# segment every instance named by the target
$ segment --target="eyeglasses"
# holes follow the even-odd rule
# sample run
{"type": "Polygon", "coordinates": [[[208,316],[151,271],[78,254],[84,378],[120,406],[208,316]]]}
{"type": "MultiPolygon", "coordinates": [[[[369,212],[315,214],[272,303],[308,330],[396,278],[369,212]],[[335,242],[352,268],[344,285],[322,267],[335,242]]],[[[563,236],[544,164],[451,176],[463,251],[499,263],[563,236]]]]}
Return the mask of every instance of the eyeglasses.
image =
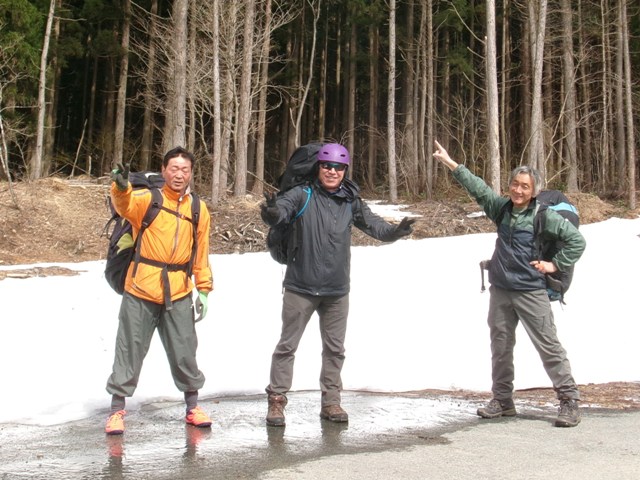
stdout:
{"type": "Polygon", "coordinates": [[[342,163],[322,162],[320,162],[320,167],[323,169],[328,170],[335,169],[336,172],[340,172],[345,170],[347,167],[347,165],[342,163]]]}

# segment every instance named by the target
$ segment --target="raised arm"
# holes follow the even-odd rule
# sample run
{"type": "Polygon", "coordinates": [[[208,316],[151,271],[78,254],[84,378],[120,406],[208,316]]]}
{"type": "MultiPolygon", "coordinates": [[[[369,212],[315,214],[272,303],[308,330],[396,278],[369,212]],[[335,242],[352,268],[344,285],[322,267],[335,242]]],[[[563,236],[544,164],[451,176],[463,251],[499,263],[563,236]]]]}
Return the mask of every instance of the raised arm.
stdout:
{"type": "Polygon", "coordinates": [[[492,190],[481,178],[474,175],[463,165],[459,164],[452,159],[444,147],[435,141],[436,150],[433,154],[434,158],[451,170],[454,178],[458,181],[483,209],[490,220],[495,220],[500,214],[504,205],[509,200],[505,197],[502,197],[492,190]]]}
{"type": "Polygon", "coordinates": [[[440,145],[438,141],[435,140],[436,150],[433,154],[434,158],[435,158],[444,165],[448,167],[452,171],[458,167],[458,163],[453,160],[449,155],[447,151],[440,145]]]}

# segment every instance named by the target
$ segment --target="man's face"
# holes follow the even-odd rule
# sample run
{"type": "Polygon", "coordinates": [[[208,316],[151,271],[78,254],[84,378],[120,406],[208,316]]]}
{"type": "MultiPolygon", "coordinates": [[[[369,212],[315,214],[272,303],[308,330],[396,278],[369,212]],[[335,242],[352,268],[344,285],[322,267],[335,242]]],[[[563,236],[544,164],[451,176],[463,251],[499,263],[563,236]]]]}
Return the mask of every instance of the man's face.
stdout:
{"type": "Polygon", "coordinates": [[[515,207],[520,208],[527,207],[533,195],[534,189],[534,185],[532,177],[528,174],[522,173],[515,176],[509,186],[509,196],[515,207]]]}
{"type": "Polygon", "coordinates": [[[192,162],[187,158],[180,156],[176,156],[169,160],[166,167],[162,166],[162,175],[165,180],[165,182],[170,189],[181,194],[185,192],[190,183],[192,172],[192,162]]]}
{"type": "Polygon", "coordinates": [[[346,170],[347,165],[341,163],[325,162],[319,162],[318,176],[320,184],[328,191],[334,191],[338,189],[343,180],[346,170]]]}

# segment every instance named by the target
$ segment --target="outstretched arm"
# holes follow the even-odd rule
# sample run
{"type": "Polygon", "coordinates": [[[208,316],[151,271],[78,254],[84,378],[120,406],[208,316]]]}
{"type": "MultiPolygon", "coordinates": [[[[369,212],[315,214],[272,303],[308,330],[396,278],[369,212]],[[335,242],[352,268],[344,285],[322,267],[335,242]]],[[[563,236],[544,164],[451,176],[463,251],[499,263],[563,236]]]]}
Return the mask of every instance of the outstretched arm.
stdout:
{"type": "Polygon", "coordinates": [[[449,155],[447,151],[440,145],[438,141],[435,140],[436,150],[433,154],[434,158],[435,158],[444,165],[448,167],[452,171],[458,167],[458,163],[453,160],[449,155]]]}
{"type": "Polygon", "coordinates": [[[446,150],[439,142],[435,141],[436,150],[432,156],[451,170],[455,179],[459,182],[484,210],[487,216],[492,220],[497,219],[504,205],[509,200],[499,195],[490,188],[481,178],[474,175],[463,165],[460,165],[451,158],[446,150]]]}
{"type": "Polygon", "coordinates": [[[393,242],[412,233],[412,226],[415,221],[413,218],[404,217],[400,223],[396,225],[388,222],[378,215],[373,213],[363,200],[359,199],[355,208],[354,215],[354,225],[366,234],[378,240],[385,242],[393,242]]]}

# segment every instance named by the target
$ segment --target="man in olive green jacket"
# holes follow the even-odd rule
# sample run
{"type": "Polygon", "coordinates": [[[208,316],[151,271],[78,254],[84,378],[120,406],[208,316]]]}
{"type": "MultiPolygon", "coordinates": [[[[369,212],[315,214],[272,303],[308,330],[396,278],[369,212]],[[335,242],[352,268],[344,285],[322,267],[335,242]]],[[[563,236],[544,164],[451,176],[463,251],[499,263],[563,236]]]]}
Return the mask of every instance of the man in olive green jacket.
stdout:
{"type": "Polygon", "coordinates": [[[509,182],[509,197],[498,196],[481,178],[475,176],[466,167],[457,164],[437,141],[435,158],[450,169],[456,179],[481,206],[489,219],[498,222],[496,247],[489,265],[490,301],[488,316],[492,355],[492,388],[493,398],[486,407],[478,409],[478,415],[484,418],[493,418],[516,415],[513,397],[515,330],[520,320],[540,356],[560,403],[559,413],[555,425],[561,427],[577,426],[581,419],[578,408],[579,391],[571,373],[571,367],[565,351],[558,339],[552,310],[546,287],[545,274],[567,270],[581,257],[586,245],[584,238],[575,226],[550,208],[540,213],[546,216],[543,231],[538,233],[546,238],[562,242],[563,246],[549,262],[538,258],[535,243],[534,221],[538,206],[535,198],[542,188],[542,179],[535,169],[525,166],[517,167],[511,174],[509,182]]]}

